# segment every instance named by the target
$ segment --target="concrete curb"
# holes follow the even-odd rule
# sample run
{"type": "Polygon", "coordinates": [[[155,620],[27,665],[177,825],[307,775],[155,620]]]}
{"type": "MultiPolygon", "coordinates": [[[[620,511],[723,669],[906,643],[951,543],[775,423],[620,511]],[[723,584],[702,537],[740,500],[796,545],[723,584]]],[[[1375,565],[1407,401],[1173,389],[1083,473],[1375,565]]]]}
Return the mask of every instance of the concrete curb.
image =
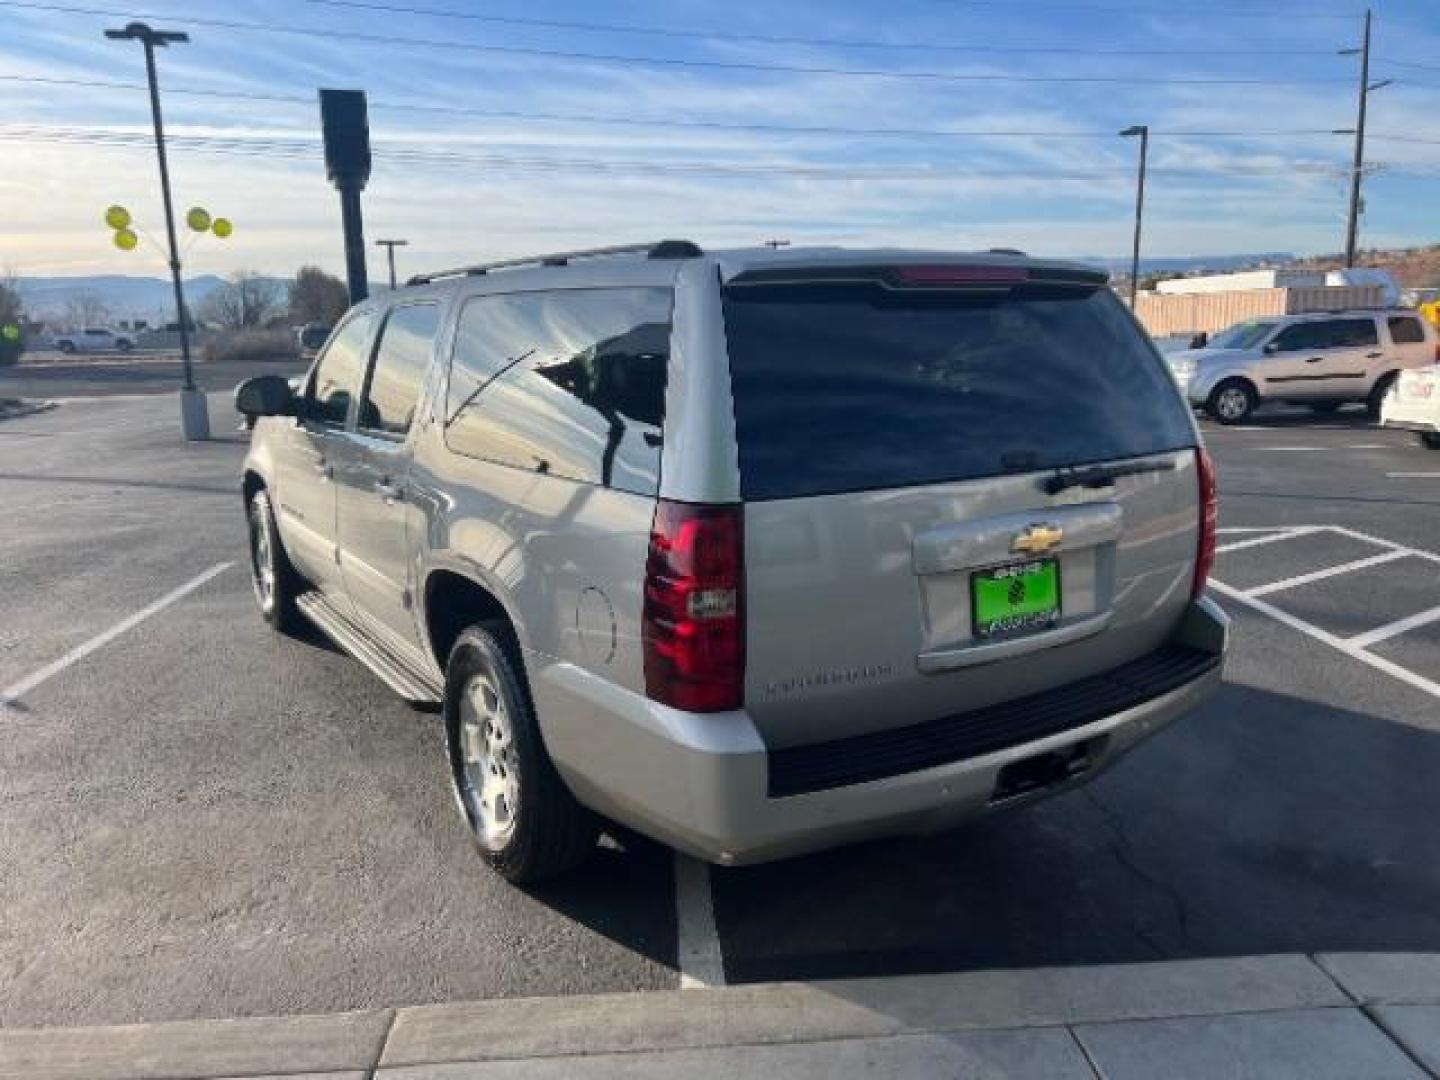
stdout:
{"type": "MultiPolygon", "coordinates": [[[[1145,1023],[1252,1016],[1358,1019],[1363,1005],[1375,1039],[1382,1030],[1402,1046],[1411,1063],[1440,1060],[1433,1022],[1440,1014],[1440,954],[1322,954],[1255,957],[737,986],[698,990],[488,1001],[301,1017],[187,1021],[114,1027],[0,1031],[0,1080],[233,1080],[283,1075],[336,1078],[421,1075],[450,1075],[445,1065],[572,1059],[560,1072],[577,1066],[573,1058],[627,1055],[637,1066],[645,1056],[672,1055],[700,1060],[722,1048],[777,1048],[859,1041],[879,1045],[941,1033],[1021,1033],[1057,1037],[1074,1025],[1081,1041],[1098,1026],[1145,1027],[1145,1023]]],[[[454,1075],[483,1075],[479,1064],[454,1075]]]]}

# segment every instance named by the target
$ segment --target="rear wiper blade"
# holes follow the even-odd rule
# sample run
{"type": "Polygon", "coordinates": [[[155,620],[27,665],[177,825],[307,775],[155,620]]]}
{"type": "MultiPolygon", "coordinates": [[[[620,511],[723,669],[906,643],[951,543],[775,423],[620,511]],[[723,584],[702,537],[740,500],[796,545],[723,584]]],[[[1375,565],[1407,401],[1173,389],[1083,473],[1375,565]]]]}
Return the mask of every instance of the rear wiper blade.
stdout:
{"type": "Polygon", "coordinates": [[[1095,488],[1107,486],[1119,477],[1156,472],[1175,471],[1176,465],[1173,460],[1124,463],[1120,464],[1062,468],[1042,482],[1043,489],[1049,494],[1057,494],[1074,487],[1095,488]]]}

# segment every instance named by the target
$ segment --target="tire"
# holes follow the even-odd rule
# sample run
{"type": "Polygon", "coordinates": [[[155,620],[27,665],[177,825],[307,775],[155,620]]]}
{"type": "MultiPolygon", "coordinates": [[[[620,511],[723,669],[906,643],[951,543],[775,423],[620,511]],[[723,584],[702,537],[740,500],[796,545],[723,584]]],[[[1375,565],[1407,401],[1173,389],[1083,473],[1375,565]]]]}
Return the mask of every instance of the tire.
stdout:
{"type": "Polygon", "coordinates": [[[268,492],[262,487],[251,497],[247,511],[251,582],[262,617],[278,632],[290,634],[299,629],[302,617],[296,605],[296,600],[304,588],[303,581],[291,565],[284,551],[276,526],[268,492]]]}
{"type": "Polygon", "coordinates": [[[1424,448],[1435,450],[1440,450],[1440,432],[1417,432],[1416,435],[1417,442],[1424,448]]]}
{"type": "Polygon", "coordinates": [[[517,651],[506,644],[510,636],[492,624],[467,627],[455,643],[447,662],[443,709],[448,754],[454,791],[479,853],[493,870],[512,883],[537,882],[574,868],[594,852],[599,831],[598,820],[575,800],[556,770],[543,744],[517,651]]]}
{"type": "Polygon", "coordinates": [[[1370,420],[1376,421],[1380,419],[1383,401],[1398,378],[1398,372],[1389,372],[1378,380],[1372,389],[1366,403],[1367,413],[1370,420]]]}
{"type": "Polygon", "coordinates": [[[1212,391],[1206,403],[1206,413],[1223,426],[1242,423],[1252,415],[1258,402],[1254,389],[1248,382],[1240,379],[1227,379],[1218,384],[1212,391]]]}
{"type": "Polygon", "coordinates": [[[57,349],[62,353],[68,355],[75,353],[76,347],[72,341],[62,340],[57,343],[57,349]]]}
{"type": "Polygon", "coordinates": [[[1322,402],[1312,404],[1308,407],[1315,413],[1321,415],[1331,415],[1337,413],[1341,407],[1341,403],[1337,402],[1322,402]]]}
{"type": "Polygon", "coordinates": [[[127,353],[133,349],[133,343],[128,340],[122,339],[117,345],[118,352],[127,353]]]}

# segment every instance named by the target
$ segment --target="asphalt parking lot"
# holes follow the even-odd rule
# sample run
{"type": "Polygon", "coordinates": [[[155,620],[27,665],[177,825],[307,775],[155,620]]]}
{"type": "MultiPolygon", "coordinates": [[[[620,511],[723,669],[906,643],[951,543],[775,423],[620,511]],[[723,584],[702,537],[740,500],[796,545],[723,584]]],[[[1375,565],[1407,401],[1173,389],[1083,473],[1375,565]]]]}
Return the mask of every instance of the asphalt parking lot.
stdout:
{"type": "Polygon", "coordinates": [[[219,394],[211,400],[215,442],[184,445],[172,396],[79,399],[0,427],[0,724],[0,1026],[34,1026],[323,1011],[473,998],[666,988],[687,984],[1289,952],[1440,948],[1440,616],[1440,499],[1440,455],[1346,413],[1317,422],[1300,413],[1206,433],[1219,467],[1223,505],[1217,594],[1237,622],[1228,686],[1202,710],[1162,733],[1089,788],[943,836],[873,844],[768,866],[711,872],[640,841],[609,843],[586,874],[540,889],[516,890],[486,873],[473,855],[444,781],[437,717],[408,709],[362,668],[321,641],[277,638],[257,618],[246,577],[237,471],[245,447],[219,394]]]}

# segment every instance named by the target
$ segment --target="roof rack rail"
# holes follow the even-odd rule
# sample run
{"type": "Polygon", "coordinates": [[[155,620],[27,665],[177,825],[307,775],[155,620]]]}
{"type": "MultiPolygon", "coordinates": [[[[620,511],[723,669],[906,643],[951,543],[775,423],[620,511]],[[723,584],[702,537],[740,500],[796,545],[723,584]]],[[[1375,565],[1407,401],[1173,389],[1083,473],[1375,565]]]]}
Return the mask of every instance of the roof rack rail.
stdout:
{"type": "Polygon", "coordinates": [[[1011,247],[990,247],[987,253],[991,254],[1027,257],[1027,253],[1022,250],[1011,247]]]}
{"type": "Polygon", "coordinates": [[[643,253],[650,259],[668,259],[691,258],[703,255],[703,250],[691,241],[669,239],[657,241],[578,250],[503,260],[487,263],[470,265],[432,273],[416,275],[407,280],[406,285],[421,285],[445,278],[483,275],[495,270],[535,266],[557,267],[566,265],[574,260],[643,253]]]}

